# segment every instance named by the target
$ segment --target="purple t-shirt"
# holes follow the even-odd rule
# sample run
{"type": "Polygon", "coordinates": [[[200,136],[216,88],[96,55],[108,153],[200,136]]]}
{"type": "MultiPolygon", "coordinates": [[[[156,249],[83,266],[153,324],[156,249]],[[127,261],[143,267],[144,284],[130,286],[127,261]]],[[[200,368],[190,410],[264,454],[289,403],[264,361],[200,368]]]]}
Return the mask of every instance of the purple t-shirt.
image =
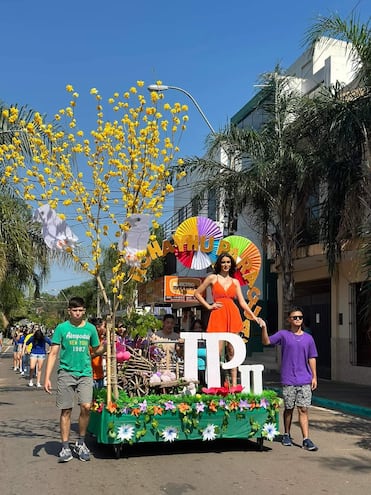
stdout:
{"type": "Polygon", "coordinates": [[[281,345],[281,383],[284,385],[302,385],[311,384],[312,379],[312,375],[308,360],[311,358],[316,358],[318,355],[315,343],[312,336],[306,333],[300,335],[296,335],[292,332],[287,330],[281,330],[268,337],[272,345],[281,345]]]}

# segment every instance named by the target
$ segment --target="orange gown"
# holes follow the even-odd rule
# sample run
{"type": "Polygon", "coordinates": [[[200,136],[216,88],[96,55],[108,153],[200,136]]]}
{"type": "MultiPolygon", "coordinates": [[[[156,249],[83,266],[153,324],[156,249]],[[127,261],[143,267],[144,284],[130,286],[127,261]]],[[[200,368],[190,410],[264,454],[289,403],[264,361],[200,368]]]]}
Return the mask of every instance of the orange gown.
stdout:
{"type": "Polygon", "coordinates": [[[226,290],[217,280],[212,288],[212,294],[214,302],[222,304],[222,308],[211,310],[207,328],[207,332],[226,332],[237,333],[241,332],[243,328],[243,324],[240,312],[234,301],[236,297],[236,288],[233,282],[226,290]]]}

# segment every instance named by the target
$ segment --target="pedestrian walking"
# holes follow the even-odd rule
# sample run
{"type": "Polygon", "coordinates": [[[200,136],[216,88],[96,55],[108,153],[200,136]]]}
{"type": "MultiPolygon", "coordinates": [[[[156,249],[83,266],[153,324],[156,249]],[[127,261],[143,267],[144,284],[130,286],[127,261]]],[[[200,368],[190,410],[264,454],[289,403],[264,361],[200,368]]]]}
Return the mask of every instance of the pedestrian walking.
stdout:
{"type": "Polygon", "coordinates": [[[319,448],[309,439],[309,424],[308,409],[311,404],[312,395],[312,391],[317,388],[316,359],[318,355],[315,343],[312,336],[304,331],[303,326],[303,311],[298,307],[293,307],[288,316],[289,330],[283,329],[268,337],[267,327],[264,321],[261,327],[262,329],[262,343],[265,345],[281,345],[281,378],[284,407],[283,421],[284,425],[284,433],[282,437],[282,445],[287,446],[292,446],[292,439],[290,433],[294,408],[297,407],[300,426],[303,438],[302,443],[303,448],[310,451],[315,451],[319,448]]]}
{"type": "Polygon", "coordinates": [[[22,352],[22,369],[21,376],[26,376],[30,374],[30,356],[32,348],[32,343],[28,342],[33,335],[33,330],[30,330],[28,334],[26,336],[24,340],[22,352]]]}
{"type": "Polygon", "coordinates": [[[32,344],[30,355],[30,363],[29,382],[29,386],[32,387],[34,386],[33,379],[37,365],[37,373],[36,387],[41,389],[41,375],[43,366],[47,355],[46,350],[46,346],[51,344],[51,340],[43,334],[42,329],[37,329],[34,333],[28,340],[24,342],[24,346],[32,344]]]}
{"type": "Polygon", "coordinates": [[[90,353],[90,346],[96,355],[104,353],[103,345],[100,345],[98,334],[95,326],[85,320],[86,309],[84,299],[79,297],[74,297],[69,300],[68,307],[69,319],[57,326],[53,334],[46,370],[44,388],[46,392],[52,393],[51,375],[59,353],[60,360],[58,373],[56,402],[57,406],[61,411],[60,416],[60,428],[62,447],[59,456],[59,462],[69,462],[73,457],[69,442],[71,426],[71,415],[74,404],[74,397],[76,392],[80,407],[79,422],[79,437],[73,449],[81,461],[90,461],[90,452],[85,443],[85,437],[89,420],[93,389],[92,367],[90,353]]]}
{"type": "Polygon", "coordinates": [[[21,371],[21,363],[20,354],[18,350],[19,348],[19,342],[21,338],[22,334],[21,333],[18,329],[15,329],[12,334],[13,357],[13,367],[14,371],[21,371]]]}

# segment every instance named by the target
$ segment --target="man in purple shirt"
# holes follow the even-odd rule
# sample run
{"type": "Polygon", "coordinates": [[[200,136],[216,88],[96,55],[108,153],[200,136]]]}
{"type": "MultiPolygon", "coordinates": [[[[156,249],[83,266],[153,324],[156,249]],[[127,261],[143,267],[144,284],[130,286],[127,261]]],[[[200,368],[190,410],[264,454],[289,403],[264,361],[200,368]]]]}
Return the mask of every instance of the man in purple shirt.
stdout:
{"type": "Polygon", "coordinates": [[[313,452],[319,449],[309,438],[309,430],[308,407],[311,405],[312,393],[317,387],[316,360],[318,353],[312,336],[304,332],[303,327],[303,313],[301,308],[295,307],[289,312],[288,321],[290,326],[289,330],[280,330],[269,337],[265,323],[262,326],[262,343],[265,345],[281,345],[281,379],[284,404],[284,413],[283,418],[285,431],[282,437],[282,444],[285,446],[291,446],[292,442],[290,434],[293,412],[296,405],[299,417],[299,422],[303,437],[302,448],[313,452]]]}

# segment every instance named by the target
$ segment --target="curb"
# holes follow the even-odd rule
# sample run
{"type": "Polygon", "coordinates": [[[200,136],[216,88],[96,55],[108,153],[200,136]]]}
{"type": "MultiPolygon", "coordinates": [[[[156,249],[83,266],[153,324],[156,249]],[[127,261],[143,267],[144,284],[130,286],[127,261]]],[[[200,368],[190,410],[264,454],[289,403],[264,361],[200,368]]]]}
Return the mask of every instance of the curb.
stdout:
{"type": "MultiPolygon", "coordinates": [[[[365,418],[371,418],[371,409],[366,407],[354,405],[349,403],[342,402],[312,395],[312,405],[314,405],[341,412],[365,418]]],[[[269,387],[270,389],[275,391],[282,398],[282,389],[275,387],[269,387]]]]}
{"type": "Polygon", "coordinates": [[[312,397],[312,403],[325,408],[332,409],[345,413],[366,418],[371,418],[371,409],[365,407],[337,401],[324,398],[320,397],[312,397]]]}

